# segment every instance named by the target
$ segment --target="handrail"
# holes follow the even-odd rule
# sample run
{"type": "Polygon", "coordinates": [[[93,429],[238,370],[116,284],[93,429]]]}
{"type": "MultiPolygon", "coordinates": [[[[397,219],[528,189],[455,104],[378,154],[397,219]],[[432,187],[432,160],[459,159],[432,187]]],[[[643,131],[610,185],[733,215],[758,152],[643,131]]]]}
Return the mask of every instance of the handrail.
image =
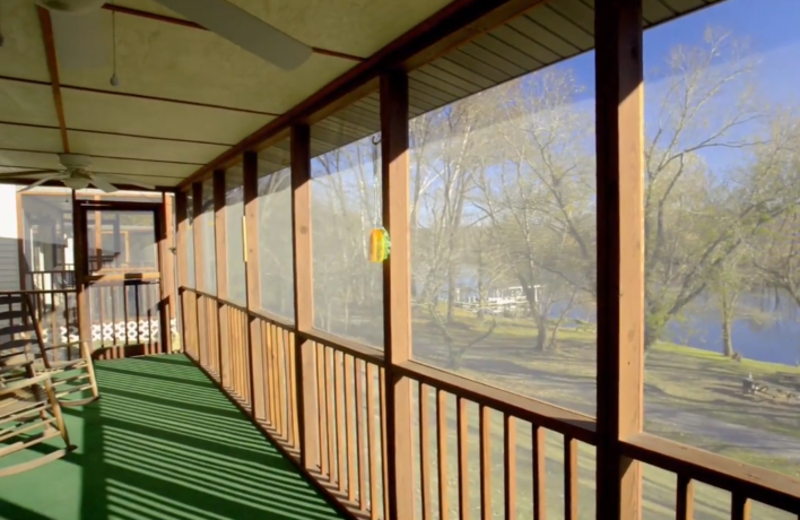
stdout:
{"type": "Polygon", "coordinates": [[[0,296],[23,295],[43,295],[54,294],[73,293],[77,293],[77,290],[73,288],[67,288],[63,289],[46,289],[24,290],[0,290],[0,296]]]}
{"type": "MultiPolygon", "coordinates": [[[[596,418],[471,379],[412,360],[389,366],[382,350],[321,330],[300,331],[285,319],[276,318],[188,287],[179,287],[180,293],[189,292],[212,299],[222,308],[228,306],[254,318],[265,320],[300,338],[316,343],[318,347],[323,347],[366,362],[366,366],[379,367],[432,389],[504,414],[507,422],[512,417],[565,436],[565,453],[570,452],[570,467],[565,469],[572,480],[577,469],[577,453],[573,444],[575,440],[597,446],[596,418]]],[[[642,432],[620,441],[623,455],[658,468],[677,474],[680,482],[686,483],[696,480],[731,493],[735,504],[743,510],[748,499],[787,511],[800,513],[800,480],[777,472],[747,464],[688,445],[681,444],[650,434],[642,432]]],[[[329,357],[317,365],[318,377],[339,379],[342,374],[324,375],[329,357]]],[[[273,361],[272,369],[289,370],[283,375],[275,375],[291,380],[295,375],[291,366],[276,366],[273,361]]],[[[288,399],[287,410],[296,405],[293,395],[283,395],[288,399]]],[[[681,490],[678,488],[679,499],[676,511],[686,510],[687,504],[680,505],[681,490]]],[[[419,399],[420,413],[427,409],[426,400],[419,399]]],[[[321,400],[327,390],[319,390],[321,400]]],[[[489,441],[482,437],[481,443],[489,441]]],[[[292,413],[302,413],[293,409],[292,413]]]]}
{"type": "Polygon", "coordinates": [[[660,468],[763,503],[783,510],[800,512],[800,480],[780,473],[741,462],[691,446],[678,443],[647,433],[641,433],[621,441],[624,455],[660,468]]]}
{"type": "Polygon", "coordinates": [[[436,388],[507,414],[579,440],[591,445],[597,444],[595,432],[596,418],[579,413],[526,396],[521,395],[429,366],[412,360],[393,367],[397,372],[410,378],[436,388]]]}

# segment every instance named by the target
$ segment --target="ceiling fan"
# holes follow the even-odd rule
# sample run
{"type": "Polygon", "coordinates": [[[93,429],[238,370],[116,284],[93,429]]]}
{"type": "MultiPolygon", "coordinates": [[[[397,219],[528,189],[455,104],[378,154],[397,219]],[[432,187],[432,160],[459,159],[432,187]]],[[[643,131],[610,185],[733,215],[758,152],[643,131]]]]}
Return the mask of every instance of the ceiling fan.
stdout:
{"type": "MultiPolygon", "coordinates": [[[[244,49],[285,70],[292,70],[303,64],[313,54],[310,47],[289,36],[250,13],[225,0],[155,0],[160,4],[244,49]]],[[[60,63],[67,68],[88,68],[102,65],[107,59],[107,45],[101,9],[106,0],[34,0],[37,4],[51,11],[55,43],[60,63]]]]}
{"type": "MultiPolygon", "coordinates": [[[[91,157],[78,154],[57,154],[64,170],[34,170],[19,172],[0,173],[0,181],[7,179],[17,179],[30,175],[46,175],[27,186],[22,191],[27,191],[50,181],[61,181],[65,186],[74,190],[86,189],[91,185],[107,193],[111,193],[120,190],[112,182],[105,178],[103,173],[88,171],[92,163],[91,157]]],[[[125,184],[150,190],[154,190],[156,186],[125,178],[125,184]]]]}

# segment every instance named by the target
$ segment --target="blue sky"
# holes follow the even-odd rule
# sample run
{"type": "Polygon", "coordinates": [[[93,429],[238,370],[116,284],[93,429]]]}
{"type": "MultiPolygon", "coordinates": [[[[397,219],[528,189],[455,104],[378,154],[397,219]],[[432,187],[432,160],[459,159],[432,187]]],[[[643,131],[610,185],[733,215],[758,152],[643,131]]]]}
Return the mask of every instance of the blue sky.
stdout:
{"type": "MultiPolygon", "coordinates": [[[[704,30],[710,26],[730,31],[738,38],[750,38],[752,50],[764,58],[764,80],[776,83],[775,88],[777,95],[787,95],[800,86],[800,63],[796,63],[797,53],[800,48],[800,0],[727,0],[715,5],[646,31],[644,39],[644,51],[645,69],[649,71],[662,64],[670,49],[679,44],[687,45],[701,43],[704,30]]],[[[580,83],[586,87],[585,97],[594,97],[594,52],[564,62],[559,66],[571,69],[580,83]]]]}
{"type": "MultiPolygon", "coordinates": [[[[797,102],[800,98],[800,30],[800,0],[728,0],[646,31],[644,39],[644,54],[646,78],[645,87],[645,116],[646,122],[656,115],[663,95],[664,79],[655,75],[655,69],[664,67],[670,51],[678,45],[692,46],[702,45],[704,32],[709,27],[731,33],[735,39],[748,41],[749,56],[757,57],[759,63],[757,74],[761,96],[770,102],[783,103],[797,102]]],[[[594,53],[590,52],[555,66],[571,70],[579,84],[585,87],[578,103],[582,109],[593,110],[594,96],[594,53]]],[[[719,172],[734,164],[739,156],[734,151],[704,151],[703,155],[710,167],[719,172]]]]}

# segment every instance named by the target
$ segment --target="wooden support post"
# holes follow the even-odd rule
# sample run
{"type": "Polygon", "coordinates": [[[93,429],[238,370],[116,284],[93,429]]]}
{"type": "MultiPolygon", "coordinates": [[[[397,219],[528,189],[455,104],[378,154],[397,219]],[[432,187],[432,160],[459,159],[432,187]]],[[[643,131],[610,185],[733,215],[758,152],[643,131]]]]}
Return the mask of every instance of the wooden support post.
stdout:
{"type": "Polygon", "coordinates": [[[20,290],[37,289],[37,282],[31,275],[32,267],[27,263],[26,248],[26,244],[27,238],[25,232],[25,219],[24,215],[23,193],[18,191],[16,194],[16,214],[18,263],[19,283],[20,290]],[[31,281],[27,282],[30,275],[31,281]]]}
{"type": "Polygon", "coordinates": [[[160,292],[160,299],[159,312],[161,324],[161,353],[168,353],[172,351],[173,336],[172,325],[176,318],[175,256],[171,249],[174,243],[173,210],[173,197],[163,192],[162,197],[162,209],[160,217],[159,246],[160,292]]]}
{"type": "MultiPolygon", "coordinates": [[[[188,209],[188,198],[186,192],[181,191],[176,194],[175,202],[176,210],[176,251],[177,273],[177,285],[180,287],[187,287],[193,284],[189,281],[188,262],[188,248],[189,232],[188,209]]],[[[182,348],[184,352],[190,353],[195,357],[197,354],[195,345],[189,345],[190,338],[196,337],[196,331],[189,332],[187,329],[187,309],[186,303],[187,297],[180,297],[181,317],[181,323],[180,327],[182,348]]]]}
{"type": "MultiPolygon", "coordinates": [[[[222,170],[216,170],[213,175],[214,234],[215,240],[216,295],[218,300],[228,300],[227,254],[226,234],[226,172],[222,170]]],[[[218,302],[216,307],[217,317],[217,349],[219,357],[219,377],[223,387],[234,387],[231,377],[230,351],[234,346],[228,344],[229,330],[228,316],[223,305],[218,302]]]]}
{"type": "MultiPolygon", "coordinates": [[[[192,229],[193,235],[195,288],[199,291],[204,291],[205,287],[204,280],[204,272],[202,259],[203,251],[202,228],[201,222],[203,189],[201,182],[192,183],[192,196],[194,224],[192,229]]],[[[208,336],[203,332],[208,330],[204,309],[201,308],[202,297],[198,297],[196,301],[196,318],[197,330],[195,331],[197,339],[197,359],[202,366],[209,367],[209,361],[207,357],[208,347],[208,336]]]]}
{"type": "Polygon", "coordinates": [[[80,339],[91,341],[91,321],[89,303],[88,287],[86,283],[86,277],[89,268],[88,255],[88,246],[86,238],[87,230],[85,214],[81,207],[80,201],[77,197],[76,193],[73,189],[72,194],[74,264],[75,282],[77,294],[77,317],[80,339]]]}
{"type": "Polygon", "coordinates": [[[596,80],[597,228],[597,283],[598,307],[597,374],[597,448],[596,483],[597,517],[610,520],[638,520],[642,518],[641,464],[622,455],[620,440],[641,432],[643,424],[644,256],[643,190],[644,186],[643,115],[642,0],[595,0],[596,80]]]}
{"type": "Polygon", "coordinates": [[[266,397],[266,389],[264,369],[264,349],[261,332],[261,322],[253,317],[252,311],[260,310],[259,230],[258,193],[258,155],[254,152],[245,152],[243,156],[244,225],[244,256],[246,272],[247,303],[248,313],[248,346],[250,354],[250,361],[252,408],[253,415],[257,422],[265,423],[267,418],[266,397]]]}
{"type": "Polygon", "coordinates": [[[396,373],[392,367],[411,359],[411,325],[409,199],[409,150],[408,78],[405,72],[395,71],[382,76],[380,80],[380,94],[382,169],[382,203],[383,223],[391,238],[392,244],[391,254],[383,267],[383,310],[386,369],[387,436],[388,494],[390,520],[413,519],[415,510],[412,434],[412,391],[411,380],[396,373]]]}
{"type": "MultiPolygon", "coordinates": [[[[312,249],[311,224],[311,201],[310,130],[307,125],[293,127],[291,133],[291,176],[292,198],[293,248],[295,306],[295,323],[298,330],[302,332],[311,330],[313,326],[312,249]]],[[[320,466],[318,418],[316,396],[316,365],[314,344],[297,336],[295,349],[296,391],[298,426],[302,466],[308,470],[319,471],[320,466]]]]}

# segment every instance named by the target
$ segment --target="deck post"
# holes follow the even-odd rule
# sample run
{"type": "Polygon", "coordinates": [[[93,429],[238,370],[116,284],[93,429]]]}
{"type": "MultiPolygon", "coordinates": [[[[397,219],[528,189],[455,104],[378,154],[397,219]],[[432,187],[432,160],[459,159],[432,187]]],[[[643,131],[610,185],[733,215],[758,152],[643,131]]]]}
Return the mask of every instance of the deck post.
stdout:
{"type": "Polygon", "coordinates": [[[261,424],[267,420],[265,376],[264,371],[264,353],[261,330],[260,320],[254,318],[252,312],[260,310],[260,262],[259,258],[258,161],[257,152],[244,152],[243,160],[244,222],[246,283],[247,291],[248,325],[248,333],[247,338],[251,364],[249,368],[251,375],[251,383],[252,413],[255,420],[261,424]]]}
{"type": "Polygon", "coordinates": [[[292,235],[293,251],[295,306],[295,323],[299,333],[295,339],[295,369],[297,418],[300,450],[302,467],[310,471],[319,471],[320,466],[318,414],[316,400],[316,361],[314,344],[303,337],[302,333],[313,329],[312,243],[311,228],[311,185],[310,128],[306,125],[292,126],[291,137],[292,235]]]}
{"type": "Polygon", "coordinates": [[[253,311],[261,310],[261,276],[259,259],[258,226],[258,154],[254,152],[244,152],[242,167],[244,171],[244,256],[247,291],[247,342],[250,353],[250,396],[253,407],[253,418],[260,423],[265,423],[267,419],[266,382],[264,375],[264,346],[261,334],[261,321],[253,317],[253,311]]]}
{"type": "Polygon", "coordinates": [[[86,283],[86,276],[88,272],[88,246],[86,238],[87,229],[86,222],[86,215],[81,206],[81,202],[77,197],[76,191],[72,190],[71,195],[73,219],[73,236],[75,285],[77,294],[77,317],[79,332],[79,339],[92,342],[88,287],[86,283]]]}
{"type": "Polygon", "coordinates": [[[383,223],[391,238],[391,255],[383,264],[383,307],[385,356],[386,360],[387,448],[389,520],[413,519],[415,512],[415,498],[413,490],[412,401],[412,381],[397,373],[393,367],[409,360],[411,356],[411,324],[409,198],[409,111],[408,77],[404,71],[394,71],[381,76],[380,89],[382,188],[382,209],[383,223]]]}
{"type": "Polygon", "coordinates": [[[174,235],[175,231],[172,218],[173,212],[173,197],[166,193],[162,193],[162,211],[160,217],[159,244],[160,274],[160,300],[159,311],[161,323],[161,353],[170,353],[172,349],[173,336],[172,331],[172,324],[176,317],[175,257],[171,250],[174,243],[174,235]]]}
{"type": "MultiPolygon", "coordinates": [[[[186,191],[180,191],[175,195],[176,219],[176,246],[177,280],[178,288],[190,286],[188,267],[188,248],[189,232],[188,209],[188,197],[186,191]]],[[[196,331],[190,332],[187,319],[187,310],[184,293],[179,291],[181,314],[181,323],[180,327],[182,348],[185,353],[197,357],[196,345],[190,345],[190,339],[196,337],[196,331]]],[[[194,293],[189,293],[187,297],[194,298],[194,293]]]]}
{"type": "MultiPolygon", "coordinates": [[[[203,291],[206,289],[204,285],[204,271],[202,259],[203,251],[202,226],[201,222],[203,189],[202,182],[196,182],[192,184],[192,194],[193,214],[194,224],[192,229],[193,235],[195,287],[199,291],[203,291]]],[[[202,332],[208,330],[201,303],[205,298],[199,295],[196,297],[196,315],[195,317],[197,325],[197,360],[201,366],[209,368],[208,351],[208,335],[202,332]]]]}
{"type": "Polygon", "coordinates": [[[219,301],[228,299],[227,257],[226,234],[226,170],[216,170],[213,175],[214,232],[215,242],[216,295],[217,333],[218,356],[220,384],[224,388],[233,386],[230,375],[231,369],[229,361],[228,328],[228,321],[224,305],[219,301]]]}
{"type": "Polygon", "coordinates": [[[640,520],[642,516],[641,464],[623,455],[620,441],[643,430],[644,256],[643,190],[644,186],[643,115],[642,0],[595,0],[596,74],[597,238],[597,297],[598,301],[597,378],[597,421],[596,510],[598,519],[640,520]]]}

